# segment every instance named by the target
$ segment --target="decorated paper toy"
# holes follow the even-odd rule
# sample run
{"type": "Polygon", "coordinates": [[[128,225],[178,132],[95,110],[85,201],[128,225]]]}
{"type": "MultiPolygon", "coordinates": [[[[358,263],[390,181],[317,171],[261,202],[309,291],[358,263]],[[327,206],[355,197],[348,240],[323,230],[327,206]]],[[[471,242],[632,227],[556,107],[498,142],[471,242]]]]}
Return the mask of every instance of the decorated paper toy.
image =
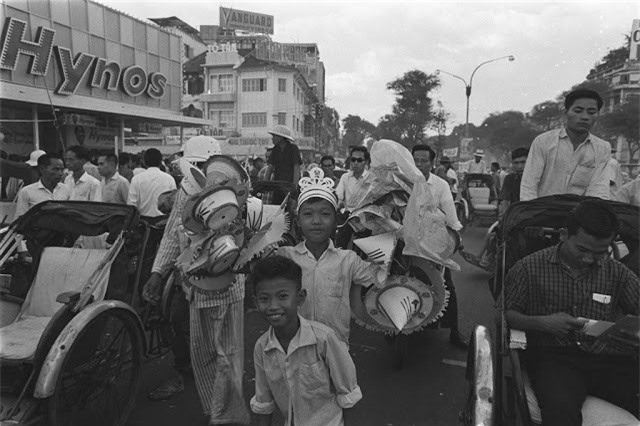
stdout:
{"type": "Polygon", "coordinates": [[[206,185],[206,177],[199,169],[191,164],[185,158],[180,158],[178,161],[179,168],[183,176],[181,183],[181,187],[189,197],[201,192],[206,185]]]}

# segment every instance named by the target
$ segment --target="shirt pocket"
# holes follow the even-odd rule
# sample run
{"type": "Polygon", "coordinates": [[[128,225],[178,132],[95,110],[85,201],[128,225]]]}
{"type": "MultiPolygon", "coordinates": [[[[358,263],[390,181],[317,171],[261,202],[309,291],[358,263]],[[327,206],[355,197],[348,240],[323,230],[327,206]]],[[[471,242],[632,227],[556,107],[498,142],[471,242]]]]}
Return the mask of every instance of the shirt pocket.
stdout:
{"type": "Polygon", "coordinates": [[[569,185],[580,188],[587,188],[594,174],[595,170],[595,166],[591,165],[578,165],[574,171],[569,185]]]}
{"type": "Polygon", "coordinates": [[[339,298],[343,297],[345,290],[346,285],[344,276],[338,272],[328,272],[324,284],[327,296],[339,298]]]}
{"type": "Polygon", "coordinates": [[[300,375],[299,377],[301,388],[300,390],[303,395],[310,397],[325,397],[330,396],[329,378],[327,368],[321,360],[310,364],[302,363],[301,362],[299,370],[300,375]]]}

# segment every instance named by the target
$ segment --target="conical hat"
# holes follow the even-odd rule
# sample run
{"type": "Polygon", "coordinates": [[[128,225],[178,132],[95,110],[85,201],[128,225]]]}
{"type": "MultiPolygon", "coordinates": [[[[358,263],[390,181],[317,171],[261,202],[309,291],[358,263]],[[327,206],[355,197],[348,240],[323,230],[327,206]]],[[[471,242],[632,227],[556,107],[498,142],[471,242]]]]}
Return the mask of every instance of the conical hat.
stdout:
{"type": "Polygon", "coordinates": [[[396,233],[394,232],[387,232],[387,233],[376,235],[369,237],[357,239],[352,242],[367,255],[369,261],[381,266],[380,272],[382,276],[378,277],[378,281],[383,282],[385,278],[388,274],[391,266],[391,262],[397,242],[396,233]]]}
{"type": "Polygon", "coordinates": [[[196,167],[191,164],[184,158],[180,158],[178,162],[183,178],[180,185],[187,195],[192,196],[198,194],[206,185],[206,179],[204,174],[196,167]]]}

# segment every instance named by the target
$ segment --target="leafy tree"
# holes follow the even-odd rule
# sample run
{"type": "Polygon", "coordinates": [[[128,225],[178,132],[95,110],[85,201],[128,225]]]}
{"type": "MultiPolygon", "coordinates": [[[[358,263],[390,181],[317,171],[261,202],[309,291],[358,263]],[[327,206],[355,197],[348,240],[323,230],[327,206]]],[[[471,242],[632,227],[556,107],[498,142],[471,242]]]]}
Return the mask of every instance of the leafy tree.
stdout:
{"type": "Polygon", "coordinates": [[[498,155],[505,155],[517,147],[525,146],[529,146],[539,131],[533,127],[522,112],[518,111],[504,111],[506,112],[493,113],[484,120],[480,128],[480,140],[478,147],[489,149],[498,155]]]}
{"type": "Polygon", "coordinates": [[[624,138],[628,145],[631,161],[638,161],[638,154],[640,150],[640,96],[636,95],[632,95],[627,98],[625,103],[619,104],[610,112],[604,114],[600,119],[598,123],[598,128],[604,136],[614,139],[620,138],[624,138]]]}
{"type": "Polygon", "coordinates": [[[400,118],[392,114],[387,114],[380,119],[378,125],[374,134],[374,137],[379,140],[382,139],[389,139],[397,142],[402,143],[403,135],[403,131],[404,125],[400,118]]]}
{"type": "Polygon", "coordinates": [[[529,116],[530,122],[541,131],[548,131],[560,127],[563,119],[563,107],[561,103],[556,101],[545,101],[534,106],[529,116]]]}
{"type": "Polygon", "coordinates": [[[394,128],[401,129],[400,138],[396,140],[406,146],[413,146],[418,139],[423,139],[426,127],[433,119],[432,106],[432,100],[429,96],[430,92],[440,86],[440,80],[436,74],[427,74],[419,70],[412,70],[407,72],[401,77],[388,83],[386,88],[396,93],[396,100],[392,112],[393,119],[386,116],[381,120],[385,133],[394,128]]]}
{"type": "Polygon", "coordinates": [[[364,138],[370,136],[376,131],[376,126],[356,115],[349,115],[342,120],[344,131],[342,140],[343,142],[343,146],[347,147],[357,145],[362,145],[364,138]]]}

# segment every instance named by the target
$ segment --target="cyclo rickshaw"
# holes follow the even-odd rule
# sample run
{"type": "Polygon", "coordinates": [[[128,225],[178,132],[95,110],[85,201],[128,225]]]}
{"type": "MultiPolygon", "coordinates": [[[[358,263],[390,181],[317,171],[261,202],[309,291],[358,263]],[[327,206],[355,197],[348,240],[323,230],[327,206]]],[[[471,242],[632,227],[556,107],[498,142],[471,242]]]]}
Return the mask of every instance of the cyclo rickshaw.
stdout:
{"type": "Polygon", "coordinates": [[[33,260],[27,287],[10,285],[4,280],[1,294],[0,363],[2,370],[2,397],[0,413],[1,424],[32,425],[44,420],[51,426],[124,425],[131,412],[140,383],[140,371],[143,360],[163,355],[172,343],[172,333],[168,317],[168,307],[173,286],[166,284],[160,309],[144,307],[141,298],[141,286],[149,272],[156,249],[150,239],[151,229],[140,217],[135,206],[75,201],[48,201],[35,206],[11,225],[0,243],[1,266],[16,247],[18,234],[25,241],[33,260]]]}
{"type": "MultiPolygon", "coordinates": [[[[498,217],[498,199],[497,188],[495,187],[493,177],[488,174],[471,173],[473,174],[466,174],[462,181],[461,190],[461,196],[460,200],[466,214],[462,217],[466,217],[469,225],[489,223],[490,224],[496,221],[498,217]]],[[[459,209],[459,216],[461,212],[459,209]]]]}
{"type": "MultiPolygon", "coordinates": [[[[486,326],[477,326],[471,339],[468,357],[466,378],[469,383],[467,404],[461,416],[466,425],[535,425],[541,423],[540,409],[521,360],[522,351],[526,349],[526,335],[523,331],[508,329],[503,310],[499,307],[499,315],[496,322],[495,339],[486,326]]],[[[491,290],[495,299],[504,294],[504,280],[508,271],[517,261],[530,254],[559,243],[560,230],[564,227],[568,214],[584,197],[573,195],[557,195],[512,204],[505,213],[499,226],[498,241],[498,260],[491,290]]],[[[638,275],[638,257],[640,253],[640,210],[637,206],[611,201],[607,201],[621,223],[620,236],[612,243],[610,255],[625,264],[638,275]]],[[[621,408],[593,396],[588,396],[582,408],[583,425],[605,426],[638,425],[638,420],[632,414],[621,408]]]]}

